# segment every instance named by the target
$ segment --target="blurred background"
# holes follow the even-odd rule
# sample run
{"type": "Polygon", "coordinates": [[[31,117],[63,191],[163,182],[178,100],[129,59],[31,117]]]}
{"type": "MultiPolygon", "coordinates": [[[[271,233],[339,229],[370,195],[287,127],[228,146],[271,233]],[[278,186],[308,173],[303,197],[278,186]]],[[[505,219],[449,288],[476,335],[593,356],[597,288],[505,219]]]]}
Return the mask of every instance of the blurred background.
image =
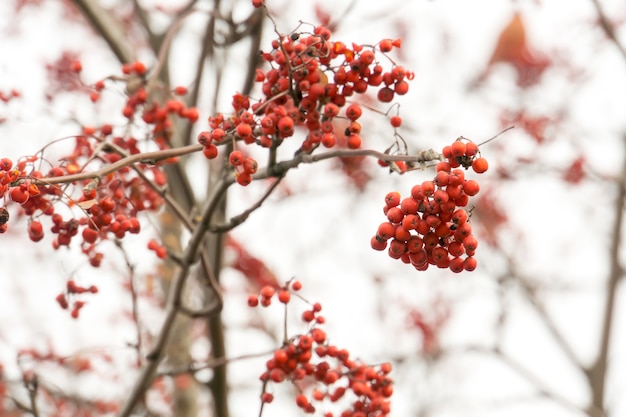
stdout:
{"type": "MultiPolygon", "coordinates": [[[[124,88],[111,89],[94,105],[83,88],[120,71],[120,57],[88,11],[108,16],[107,24],[122,31],[124,43],[136,58],[153,67],[165,34],[172,33],[171,50],[165,63],[170,86],[184,85],[198,94],[193,100],[201,115],[188,137],[208,128],[207,116],[229,110],[233,93],[245,90],[253,49],[268,50],[277,32],[288,35],[301,24],[327,24],[338,42],[372,45],[385,38],[402,38],[402,47],[389,57],[416,73],[407,96],[396,96],[403,125],[398,131],[413,154],[431,148],[438,151],[461,135],[479,143],[515,126],[480,148],[491,169],[480,177],[481,193],[472,200],[472,224],[479,240],[477,271],[458,274],[434,268],[421,272],[370,248],[370,239],[383,220],[384,195],[393,190],[408,196],[413,185],[433,177],[433,170],[418,170],[399,175],[379,166],[375,159],[322,161],[293,169],[271,197],[219,245],[224,248],[220,282],[225,302],[221,316],[227,357],[269,353],[228,363],[228,414],[237,416],[259,415],[262,372],[271,351],[281,345],[284,311],[276,305],[264,310],[247,308],[246,297],[267,279],[282,283],[294,277],[303,283],[302,297],[322,303],[329,340],[368,364],[389,361],[394,365],[393,416],[626,416],[625,299],[623,280],[626,110],[626,4],[616,0],[530,1],[461,0],[265,2],[276,26],[268,19],[251,31],[253,11],[250,1],[91,1],[11,0],[0,4],[0,90],[7,99],[0,102],[2,156],[14,159],[35,153],[54,140],[43,156],[53,162],[73,147],[69,138],[84,127],[110,123],[123,130],[124,88]],[[67,61],[82,61],[81,80],[67,76],[67,61]],[[216,26],[209,38],[205,29],[213,18],[216,26]],[[228,41],[234,30],[241,40],[228,41]]],[[[146,247],[148,239],[168,235],[158,214],[142,222],[144,233],[124,239],[123,251],[112,241],[102,246],[105,257],[100,268],[92,268],[77,247],[52,249],[49,236],[37,244],[27,239],[27,219],[13,206],[10,229],[0,239],[0,357],[5,415],[28,415],[19,405],[29,403],[27,373],[38,374],[40,415],[115,415],[163,318],[168,271],[146,247]],[[54,300],[69,279],[98,288],[75,321],[54,300]]],[[[208,368],[190,378],[165,376],[150,391],[146,415],[220,415],[206,385],[215,375],[208,368]]],[[[390,108],[364,96],[363,147],[384,151],[394,140],[386,115],[390,108]]],[[[185,364],[200,364],[216,353],[205,320],[189,321],[181,327],[185,364]]],[[[193,155],[185,159],[185,173],[200,202],[212,180],[205,157],[193,155]]],[[[251,206],[266,189],[261,182],[229,190],[226,213],[233,216],[251,206]]],[[[299,412],[293,400],[295,390],[284,384],[271,387],[276,399],[262,410],[265,415],[284,416],[299,412]]],[[[287,321],[294,335],[305,330],[298,317],[307,304],[294,302],[287,321]]],[[[289,158],[300,142],[282,147],[280,157],[289,158]]],[[[190,300],[202,299],[191,285],[190,300]]]]}

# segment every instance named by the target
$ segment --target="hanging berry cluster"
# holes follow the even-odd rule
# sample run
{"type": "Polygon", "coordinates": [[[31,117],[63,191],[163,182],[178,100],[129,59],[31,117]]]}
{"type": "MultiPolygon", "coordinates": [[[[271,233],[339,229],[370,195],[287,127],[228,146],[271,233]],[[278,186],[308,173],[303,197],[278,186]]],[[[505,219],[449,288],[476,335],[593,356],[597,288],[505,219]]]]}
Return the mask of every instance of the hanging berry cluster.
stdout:
{"type": "Polygon", "coordinates": [[[74,280],[71,279],[67,281],[66,287],[66,291],[58,294],[56,298],[57,302],[62,309],[67,309],[71,306],[70,315],[74,318],[78,318],[80,311],[85,304],[85,301],[76,299],[78,295],[86,293],[94,294],[98,292],[98,288],[96,286],[92,285],[88,287],[84,287],[77,284],[74,280]]]}
{"type": "MultiPolygon", "coordinates": [[[[293,136],[296,128],[303,128],[305,132],[304,138],[300,145],[300,152],[310,152],[319,146],[333,148],[338,143],[333,120],[339,117],[350,121],[345,129],[346,147],[357,150],[362,145],[360,118],[362,114],[361,105],[354,103],[346,105],[352,96],[365,93],[372,87],[377,88],[377,100],[383,103],[391,102],[395,95],[406,95],[413,74],[401,66],[393,64],[391,69],[387,70],[378,62],[377,54],[385,54],[401,46],[401,41],[385,39],[372,46],[354,44],[350,47],[341,42],[331,41],[331,31],[325,27],[319,26],[313,29],[312,33],[296,32],[286,36],[282,35],[273,41],[271,51],[261,53],[262,58],[270,67],[266,70],[257,69],[255,81],[259,83],[263,98],[253,104],[250,98],[237,93],[232,100],[233,114],[229,118],[220,113],[208,118],[210,130],[199,133],[198,142],[204,146],[204,155],[211,160],[219,155],[218,146],[228,143],[234,144],[232,152],[240,152],[236,146],[255,144],[265,148],[276,148],[286,139],[293,136]]],[[[237,182],[247,186],[251,181],[257,165],[252,159],[247,162],[239,156],[228,160],[234,168],[237,182]]]]}
{"type": "MultiPolygon", "coordinates": [[[[274,395],[267,390],[268,384],[289,381],[295,386],[299,393],[295,399],[297,406],[307,413],[314,413],[319,405],[326,400],[331,402],[348,401],[350,407],[337,416],[383,417],[390,413],[390,398],[393,393],[393,382],[389,375],[392,367],[388,362],[375,366],[365,365],[351,358],[348,350],[339,348],[329,343],[325,331],[318,327],[326,321],[321,314],[322,306],[315,302],[310,309],[303,311],[302,320],[310,326],[307,333],[288,338],[266,363],[266,369],[260,377],[264,384],[261,400],[262,404],[272,403],[274,395]]],[[[273,297],[285,305],[291,301],[291,293],[299,291],[302,286],[298,280],[291,284],[278,289],[268,285],[262,288],[259,295],[249,295],[248,303],[251,307],[271,305],[273,297]]],[[[334,417],[333,412],[325,412],[324,417],[334,417]]]]}
{"type": "Polygon", "coordinates": [[[478,145],[461,137],[451,145],[444,147],[441,160],[436,166],[436,174],[433,180],[428,180],[414,186],[411,190],[411,195],[403,199],[398,191],[386,194],[384,210],[388,220],[380,224],[376,233],[371,240],[372,249],[381,251],[387,249],[390,257],[412,265],[418,270],[426,270],[431,264],[441,268],[447,268],[456,273],[466,270],[471,271],[476,268],[477,263],[474,257],[478,242],[472,233],[467,206],[470,198],[481,190],[477,181],[465,178],[465,171],[471,167],[476,173],[484,173],[488,167],[487,161],[479,155],[478,145]]]}

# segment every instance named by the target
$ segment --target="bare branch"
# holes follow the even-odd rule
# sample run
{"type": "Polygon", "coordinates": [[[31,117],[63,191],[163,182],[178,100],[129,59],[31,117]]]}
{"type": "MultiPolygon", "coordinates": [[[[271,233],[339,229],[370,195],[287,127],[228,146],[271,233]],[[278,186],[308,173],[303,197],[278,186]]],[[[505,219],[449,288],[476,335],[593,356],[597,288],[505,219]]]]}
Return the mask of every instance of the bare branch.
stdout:
{"type": "Polygon", "coordinates": [[[174,278],[168,301],[168,305],[165,318],[152,350],[147,356],[147,362],[142,369],[129,396],[120,413],[120,417],[126,417],[130,416],[136,405],[141,399],[149,388],[162,357],[177,315],[180,311],[183,289],[191,267],[203,242],[213,214],[228,188],[234,182],[221,180],[202,212],[201,220],[194,230],[181,259],[181,265],[174,278]]]}
{"type": "Polygon", "coordinates": [[[625,61],[626,59],[626,49],[622,43],[618,40],[615,32],[615,28],[606,15],[601,5],[599,0],[591,0],[594,6],[599,17],[600,25],[607,36],[614,44],[617,48],[625,61]]]}
{"type": "MultiPolygon", "coordinates": [[[[592,417],[603,416],[605,407],[605,389],[610,346],[613,329],[618,284],[624,274],[620,262],[620,255],[624,210],[626,199],[626,184],[624,180],[626,176],[626,156],[623,156],[622,172],[617,181],[618,191],[614,207],[615,218],[612,228],[613,234],[610,249],[610,270],[606,290],[606,302],[602,322],[602,328],[599,343],[598,355],[588,374],[589,383],[592,391],[592,400],[589,413],[592,417]]],[[[623,141],[626,145],[626,135],[623,141]]]]}
{"type": "Polygon", "coordinates": [[[114,54],[121,63],[126,63],[134,61],[135,57],[134,49],[130,43],[124,29],[114,17],[95,0],[73,0],[74,5],[78,8],[86,19],[105,40],[114,54]]]}
{"type": "Polygon", "coordinates": [[[154,164],[159,161],[200,151],[204,148],[199,144],[195,144],[182,147],[156,151],[146,152],[128,156],[117,161],[98,170],[56,177],[36,178],[27,178],[33,183],[39,185],[63,184],[98,178],[105,176],[137,163],[154,164]]]}

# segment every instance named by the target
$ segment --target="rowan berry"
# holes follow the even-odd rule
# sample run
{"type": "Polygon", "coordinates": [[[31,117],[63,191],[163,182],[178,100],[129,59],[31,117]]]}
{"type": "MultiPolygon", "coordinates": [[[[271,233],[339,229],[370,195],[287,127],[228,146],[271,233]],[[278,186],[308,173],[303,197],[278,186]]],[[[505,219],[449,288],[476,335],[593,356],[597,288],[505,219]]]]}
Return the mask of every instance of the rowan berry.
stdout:
{"type": "Polygon", "coordinates": [[[295,398],[296,403],[300,408],[305,409],[310,405],[309,402],[309,401],[305,395],[304,394],[300,394],[295,398]]]}
{"type": "Polygon", "coordinates": [[[466,147],[465,152],[465,156],[470,157],[470,158],[475,156],[478,152],[478,147],[475,143],[470,141],[465,143],[466,147]]]}
{"type": "Polygon", "coordinates": [[[469,196],[472,196],[477,195],[480,189],[478,182],[474,180],[470,179],[471,180],[466,180],[463,184],[463,192],[469,196]]]}
{"type": "Polygon", "coordinates": [[[38,221],[31,221],[28,228],[29,237],[32,241],[36,242],[41,240],[44,236],[43,228],[42,224],[38,221]]]}
{"type": "Polygon", "coordinates": [[[219,142],[220,142],[226,137],[226,133],[223,129],[219,128],[216,128],[211,131],[211,137],[214,141],[219,142]]]}
{"type": "Polygon", "coordinates": [[[400,205],[400,207],[401,211],[405,214],[416,214],[419,208],[419,202],[415,199],[412,197],[408,197],[403,199],[400,205]]]}
{"type": "Polygon", "coordinates": [[[219,151],[217,147],[218,146],[212,145],[214,144],[209,144],[209,146],[205,146],[202,150],[202,154],[208,159],[213,159],[217,157],[219,151]]]}
{"type": "Polygon", "coordinates": [[[387,207],[395,207],[399,205],[401,200],[401,194],[398,192],[389,192],[385,197],[385,202],[387,207]]]}
{"type": "Polygon", "coordinates": [[[275,288],[269,285],[264,285],[266,286],[263,286],[260,292],[260,295],[265,298],[272,298],[275,293],[275,288]]]}
{"type": "Polygon", "coordinates": [[[278,368],[273,368],[269,373],[269,378],[274,382],[279,383],[284,381],[286,377],[285,373],[282,369],[278,368]]]}
{"type": "Polygon", "coordinates": [[[395,235],[395,228],[393,224],[389,222],[384,222],[379,225],[377,232],[376,237],[384,241],[389,239],[395,235]]]}
{"type": "Polygon", "coordinates": [[[463,245],[468,252],[472,252],[476,250],[478,243],[477,239],[474,236],[470,235],[462,239],[463,245]]]}
{"type": "Polygon", "coordinates": [[[423,181],[421,185],[421,191],[423,195],[429,197],[433,195],[435,191],[435,183],[432,181],[423,181]]]}
{"type": "Polygon", "coordinates": [[[188,91],[186,87],[182,86],[176,86],[173,91],[174,93],[175,94],[181,96],[186,95],[188,91]]]}
{"type": "Polygon", "coordinates": [[[454,257],[456,258],[451,259],[449,264],[449,268],[452,272],[457,273],[461,273],[464,269],[464,261],[463,259],[459,257],[454,257]]]}
{"type": "MultiPolygon", "coordinates": [[[[268,404],[272,402],[274,398],[273,394],[267,392],[263,392],[261,396],[261,401],[268,404]]],[[[260,7],[255,5],[256,8],[261,7],[264,0],[253,0],[253,5],[256,3],[261,3],[260,7]]]]}
{"type": "Polygon", "coordinates": [[[465,155],[466,150],[466,146],[464,142],[460,140],[456,140],[456,141],[451,144],[453,145],[450,145],[450,152],[452,157],[460,157],[465,155]]]}
{"type": "Polygon", "coordinates": [[[347,147],[350,149],[356,149],[360,148],[362,143],[362,139],[360,135],[356,134],[352,134],[348,136],[347,143],[347,147]]]}
{"type": "Polygon", "coordinates": [[[237,173],[236,178],[236,182],[241,185],[243,186],[247,186],[248,185],[252,182],[252,178],[251,174],[245,171],[237,173]]]}
{"type": "Polygon", "coordinates": [[[323,112],[324,116],[330,119],[334,118],[335,117],[339,114],[339,108],[336,104],[332,103],[327,103],[324,107],[323,112]]]}
{"type": "Polygon", "coordinates": [[[62,309],[67,309],[69,305],[66,297],[64,293],[61,293],[57,295],[56,300],[59,305],[62,309]]]}
{"type": "Polygon", "coordinates": [[[438,189],[438,190],[434,192],[433,199],[433,201],[437,203],[439,205],[446,203],[450,198],[448,192],[442,189],[438,189]]]}
{"type": "Polygon", "coordinates": [[[384,39],[379,42],[378,47],[381,52],[385,53],[390,52],[393,48],[393,41],[390,39],[384,39]]]}
{"type": "Polygon", "coordinates": [[[454,200],[455,205],[459,207],[466,207],[469,202],[469,196],[465,194],[462,194],[460,197],[454,200]]]}
{"type": "Polygon", "coordinates": [[[448,185],[449,181],[449,173],[445,171],[438,171],[434,179],[434,183],[439,187],[444,187],[448,185]]]}
{"type": "Polygon", "coordinates": [[[406,243],[406,247],[407,251],[411,253],[415,253],[422,249],[423,247],[423,239],[417,236],[411,236],[407,242],[406,243]]]}
{"type": "Polygon", "coordinates": [[[286,304],[290,301],[290,298],[291,296],[289,291],[284,289],[282,289],[278,291],[278,299],[281,303],[286,304]]]}
{"type": "Polygon", "coordinates": [[[409,88],[409,84],[405,81],[398,81],[394,86],[394,90],[396,94],[400,95],[404,95],[408,92],[409,88]]]}
{"type": "Polygon", "coordinates": [[[463,262],[463,268],[467,271],[471,271],[475,270],[477,266],[477,262],[475,258],[472,256],[468,256],[463,262]]]}
{"type": "Polygon", "coordinates": [[[465,175],[463,170],[457,168],[452,170],[451,171],[449,175],[449,185],[454,186],[462,185],[465,179],[465,175]]]}
{"type": "Polygon", "coordinates": [[[477,173],[483,173],[487,171],[488,169],[488,163],[486,159],[481,157],[474,159],[472,163],[472,169],[477,173]]]}
{"type": "Polygon", "coordinates": [[[401,224],[404,229],[409,230],[416,230],[420,222],[420,218],[415,214],[407,214],[403,219],[401,224]]]}
{"type": "Polygon", "coordinates": [[[293,291],[297,291],[301,290],[302,286],[302,284],[301,282],[296,280],[292,282],[291,287],[293,291]]]}
{"type": "Polygon", "coordinates": [[[404,216],[404,214],[400,208],[396,207],[390,207],[387,212],[387,217],[391,223],[395,223],[396,224],[401,222],[404,216]]]}
{"type": "Polygon", "coordinates": [[[451,221],[458,226],[465,224],[468,218],[467,212],[463,209],[462,208],[455,210],[453,214],[452,213],[451,221]]]}
{"type": "Polygon", "coordinates": [[[87,227],[83,229],[82,234],[83,240],[88,243],[95,243],[98,238],[98,234],[99,235],[97,231],[89,227],[87,227]]]}
{"type": "Polygon", "coordinates": [[[469,222],[465,222],[465,223],[460,224],[458,228],[455,231],[454,236],[455,240],[459,241],[463,241],[463,239],[471,235],[472,231],[472,228],[469,222]]]}
{"type": "Polygon", "coordinates": [[[321,141],[322,145],[327,148],[331,148],[335,146],[336,142],[336,138],[334,134],[332,133],[324,133],[322,136],[321,141]]]}
{"type": "Polygon", "coordinates": [[[8,158],[4,158],[0,159],[0,170],[8,171],[12,168],[13,164],[12,160],[8,158]]]}
{"type": "Polygon", "coordinates": [[[387,240],[379,238],[378,236],[373,236],[370,241],[370,246],[371,244],[372,249],[379,251],[386,249],[387,245],[387,240]]]}
{"type": "Polygon", "coordinates": [[[390,124],[395,128],[399,128],[402,124],[402,118],[399,116],[392,116],[390,119],[390,124]]]}
{"type": "Polygon", "coordinates": [[[448,195],[450,199],[455,200],[459,198],[463,195],[463,189],[461,185],[457,185],[451,186],[453,185],[448,185],[446,188],[446,192],[448,195]]]}
{"type": "Polygon", "coordinates": [[[362,110],[360,106],[358,104],[354,103],[349,105],[346,109],[346,117],[351,120],[354,121],[358,119],[359,119],[362,114],[362,110]]]}
{"type": "Polygon", "coordinates": [[[378,100],[383,103],[388,103],[392,101],[394,97],[394,90],[388,87],[383,87],[378,91],[377,96],[378,100]]]}
{"type": "Polygon", "coordinates": [[[410,231],[406,229],[401,225],[398,225],[395,229],[395,233],[394,235],[395,239],[400,241],[405,242],[411,237],[410,231]]]}
{"type": "Polygon", "coordinates": [[[235,150],[230,153],[229,158],[229,163],[233,166],[238,166],[243,164],[244,160],[244,156],[242,152],[237,150],[235,150]]]}
{"type": "Polygon", "coordinates": [[[405,243],[401,241],[396,239],[392,239],[390,242],[388,252],[390,257],[395,258],[393,259],[398,259],[405,253],[406,249],[406,245],[405,243]]]}
{"type": "Polygon", "coordinates": [[[28,192],[25,187],[21,186],[14,186],[16,187],[11,187],[9,190],[9,195],[12,201],[13,201],[19,204],[25,204],[28,200],[30,196],[28,192]]]}
{"type": "Polygon", "coordinates": [[[243,139],[249,138],[252,134],[252,128],[250,124],[245,123],[241,123],[237,125],[236,132],[239,137],[243,139]]]}

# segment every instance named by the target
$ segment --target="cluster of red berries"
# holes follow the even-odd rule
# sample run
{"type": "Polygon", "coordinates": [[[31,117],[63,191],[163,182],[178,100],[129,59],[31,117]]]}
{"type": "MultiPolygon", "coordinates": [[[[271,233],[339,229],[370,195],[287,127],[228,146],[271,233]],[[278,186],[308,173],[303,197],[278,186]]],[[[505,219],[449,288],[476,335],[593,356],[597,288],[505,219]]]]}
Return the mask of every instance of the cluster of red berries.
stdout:
{"type": "Polygon", "coordinates": [[[388,247],[389,256],[412,265],[418,270],[426,270],[431,264],[441,268],[449,268],[452,272],[473,271],[477,265],[474,255],[478,244],[477,239],[473,236],[468,213],[465,208],[468,204],[469,198],[477,194],[481,188],[475,180],[465,178],[465,170],[471,167],[476,173],[484,173],[488,167],[487,161],[479,155],[478,147],[475,143],[459,137],[452,145],[444,147],[442,154],[444,159],[436,165],[436,174],[433,180],[428,180],[414,186],[411,191],[411,196],[402,199],[398,192],[389,192],[385,198],[384,212],[388,220],[380,224],[376,233],[371,240],[372,249],[383,251],[388,247]]]}
{"type": "MultiPolygon", "coordinates": [[[[401,46],[401,41],[384,39],[374,46],[352,44],[351,48],[341,42],[330,41],[331,33],[326,27],[318,26],[310,33],[295,33],[273,40],[271,52],[262,52],[261,57],[271,67],[265,71],[257,69],[255,81],[259,84],[264,98],[252,104],[249,97],[237,93],[232,99],[233,115],[229,118],[220,113],[209,118],[209,131],[200,132],[198,142],[204,146],[204,155],[210,159],[217,157],[219,144],[242,142],[247,145],[254,144],[267,148],[274,148],[293,135],[297,127],[305,128],[306,134],[300,146],[301,151],[310,152],[319,146],[331,148],[337,145],[338,140],[333,121],[337,116],[350,122],[343,132],[347,139],[344,144],[351,149],[361,148],[361,126],[358,120],[363,112],[361,106],[353,102],[342,111],[351,96],[366,93],[370,87],[378,88],[377,99],[385,104],[393,100],[395,94],[403,95],[408,92],[408,80],[413,79],[413,74],[401,66],[395,65],[387,72],[378,61],[376,53],[386,53],[401,46]]],[[[246,185],[250,183],[252,170],[244,168],[235,171],[239,184],[246,185]]]]}
{"type": "MultiPolygon", "coordinates": [[[[308,333],[295,336],[285,341],[284,345],[275,351],[271,359],[266,362],[266,371],[259,377],[264,383],[264,389],[261,398],[262,403],[272,403],[274,395],[266,390],[268,382],[279,383],[287,380],[296,386],[299,392],[295,399],[296,405],[308,414],[316,411],[315,403],[322,403],[325,399],[335,403],[352,394],[351,406],[341,413],[340,417],[385,417],[390,411],[389,399],[393,393],[393,383],[389,375],[392,366],[387,362],[377,366],[365,365],[350,358],[350,352],[329,343],[325,331],[318,327],[326,321],[320,313],[323,307],[319,303],[315,303],[302,313],[302,320],[310,326],[308,333]],[[303,391],[307,388],[308,395],[303,391]]],[[[251,295],[248,300],[249,306],[269,306],[275,295],[281,303],[289,304],[291,291],[299,291],[302,286],[297,280],[290,284],[278,289],[271,286],[264,286],[258,295],[251,295]]],[[[326,412],[325,417],[332,417],[334,413],[326,412]]]]}
{"type": "MultiPolygon", "coordinates": [[[[30,239],[36,242],[42,240],[45,234],[41,216],[50,216],[52,223],[49,231],[57,236],[52,242],[53,247],[69,246],[74,237],[80,235],[82,251],[88,256],[91,265],[96,267],[100,265],[103,255],[95,249],[99,241],[111,238],[122,239],[127,233],[136,234],[140,232],[141,226],[137,216],[139,212],[147,210],[156,211],[163,205],[163,198],[141,178],[128,168],[124,168],[105,177],[81,182],[82,190],[80,196],[70,202],[70,206],[78,206],[83,216],[73,215],[67,219],[55,211],[54,203],[68,193],[59,186],[45,183],[45,179],[78,173],[94,154],[96,141],[101,142],[108,140],[120,149],[131,154],[138,153],[137,140],[133,138],[112,137],[112,125],[104,125],[98,129],[85,127],[82,135],[75,137],[75,145],[72,153],[63,158],[65,164],[51,168],[46,175],[34,166],[39,158],[33,157],[20,160],[15,166],[9,158],[0,158],[0,195],[8,195],[10,200],[20,205],[20,214],[29,216],[28,233],[30,239]]],[[[166,182],[165,174],[159,166],[144,166],[140,164],[138,168],[151,175],[152,179],[157,186],[163,186],[166,182]]],[[[0,234],[8,229],[9,212],[6,207],[0,207],[0,234]]],[[[120,153],[108,152],[98,156],[107,162],[112,164],[121,158],[120,153]]]]}
{"type": "MultiPolygon", "coordinates": [[[[153,139],[162,150],[170,147],[169,142],[171,138],[173,122],[171,116],[175,115],[195,124],[199,117],[198,109],[187,107],[183,101],[173,97],[167,100],[162,104],[155,100],[151,100],[146,85],[146,75],[148,71],[145,65],[139,61],[123,64],[121,72],[125,75],[126,89],[128,96],[122,114],[129,119],[133,119],[137,114],[146,124],[151,126],[153,139]]],[[[96,82],[90,97],[93,102],[98,101],[106,85],[104,79],[96,82]]],[[[173,91],[174,96],[184,96],[187,92],[187,88],[183,86],[176,86],[173,91]]]]}
{"type": "Polygon", "coordinates": [[[81,308],[85,305],[85,301],[75,299],[75,296],[80,294],[87,293],[94,294],[98,292],[98,288],[93,285],[86,287],[79,286],[74,280],[68,280],[66,287],[66,291],[58,294],[56,300],[59,305],[62,309],[68,309],[71,301],[72,307],[70,314],[72,318],[78,318],[81,308]],[[69,297],[70,301],[67,301],[69,297]]]}

